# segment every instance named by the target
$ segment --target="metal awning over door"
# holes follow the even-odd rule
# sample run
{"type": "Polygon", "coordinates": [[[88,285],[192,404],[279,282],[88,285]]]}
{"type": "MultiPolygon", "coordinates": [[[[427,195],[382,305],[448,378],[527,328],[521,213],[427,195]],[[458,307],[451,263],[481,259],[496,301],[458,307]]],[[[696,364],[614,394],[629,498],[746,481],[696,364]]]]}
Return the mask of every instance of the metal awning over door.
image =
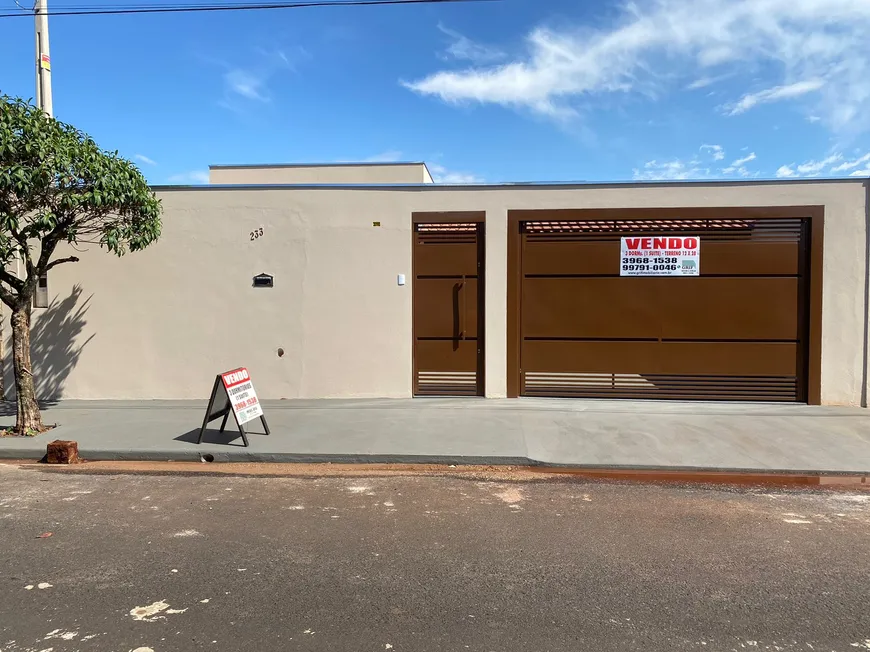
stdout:
{"type": "Polygon", "coordinates": [[[548,396],[730,400],[807,401],[809,220],[798,217],[764,219],[675,217],[669,219],[558,220],[532,219],[518,221],[519,248],[514,257],[518,344],[514,349],[520,396],[548,396]],[[657,276],[639,277],[620,276],[620,238],[676,235],[697,236],[700,240],[700,276],[682,277],[657,276]]]}

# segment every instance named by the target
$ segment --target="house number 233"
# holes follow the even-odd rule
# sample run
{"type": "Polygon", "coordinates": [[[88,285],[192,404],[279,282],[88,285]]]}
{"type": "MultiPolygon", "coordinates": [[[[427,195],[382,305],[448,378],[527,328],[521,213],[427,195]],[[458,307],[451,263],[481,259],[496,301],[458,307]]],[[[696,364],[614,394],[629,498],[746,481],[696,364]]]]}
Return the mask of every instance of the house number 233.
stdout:
{"type": "Polygon", "coordinates": [[[260,227],[250,232],[250,240],[253,241],[263,236],[264,232],[263,228],[261,227],[260,227]]]}

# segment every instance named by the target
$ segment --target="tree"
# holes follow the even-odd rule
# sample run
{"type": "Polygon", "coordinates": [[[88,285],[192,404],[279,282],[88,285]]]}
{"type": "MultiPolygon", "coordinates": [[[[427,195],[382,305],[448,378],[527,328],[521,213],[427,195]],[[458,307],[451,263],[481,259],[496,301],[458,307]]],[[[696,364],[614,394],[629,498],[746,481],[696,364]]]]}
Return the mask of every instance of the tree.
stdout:
{"type": "Polygon", "coordinates": [[[161,235],[161,204],[136,166],[114,152],[102,151],[89,136],[73,127],[55,120],[30,103],[0,94],[0,299],[11,311],[13,362],[17,403],[16,433],[24,435],[44,430],[37,400],[30,353],[31,306],[40,278],[56,266],[79,261],[75,255],[55,255],[58,245],[96,243],[118,256],[145,248],[161,235]],[[10,267],[17,262],[17,276],[10,267]]]}

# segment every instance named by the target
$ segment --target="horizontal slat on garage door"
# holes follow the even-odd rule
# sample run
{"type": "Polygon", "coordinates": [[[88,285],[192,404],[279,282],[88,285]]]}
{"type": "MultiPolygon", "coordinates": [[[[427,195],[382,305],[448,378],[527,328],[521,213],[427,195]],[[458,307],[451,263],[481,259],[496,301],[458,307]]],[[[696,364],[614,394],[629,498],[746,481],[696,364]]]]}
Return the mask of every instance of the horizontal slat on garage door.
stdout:
{"type": "Polygon", "coordinates": [[[532,341],[523,342],[522,358],[525,369],[558,372],[645,374],[649,373],[687,375],[696,374],[726,376],[796,376],[798,347],[795,342],[644,342],[582,341],[532,341]]]}
{"type": "Polygon", "coordinates": [[[430,340],[420,339],[415,344],[416,380],[416,395],[474,395],[478,393],[477,378],[478,354],[479,343],[475,340],[430,340]]]}
{"type": "Polygon", "coordinates": [[[646,338],[778,340],[795,340],[798,336],[798,305],[799,279],[792,277],[780,278],[758,277],[743,278],[595,277],[591,278],[525,278],[522,288],[522,330],[524,339],[555,338],[636,339],[646,338]]]}
{"type": "MultiPolygon", "coordinates": [[[[799,271],[799,248],[796,242],[711,241],[702,235],[700,253],[701,275],[797,275],[799,271]]],[[[523,252],[524,271],[527,276],[619,275],[620,255],[620,239],[609,242],[585,242],[528,241],[523,252]]]]}
{"type": "Polygon", "coordinates": [[[746,219],[711,218],[707,219],[693,219],[689,216],[675,219],[649,219],[528,221],[521,224],[521,230],[528,238],[537,240],[580,241],[610,240],[615,236],[620,237],[638,235],[644,236],[667,235],[701,235],[707,239],[727,240],[778,241],[792,242],[800,240],[803,227],[802,218],[746,219]]]}
{"type": "Polygon", "coordinates": [[[524,375],[523,394],[529,396],[560,396],[584,398],[623,398],[758,401],[795,401],[798,393],[797,377],[746,377],[689,375],[685,376],[671,376],[651,374],[588,374],[572,373],[568,374],[529,372],[524,375]]]}
{"type": "Polygon", "coordinates": [[[478,384],[476,372],[472,371],[464,372],[436,372],[418,371],[415,395],[420,396],[474,396],[478,394],[478,384]]]}

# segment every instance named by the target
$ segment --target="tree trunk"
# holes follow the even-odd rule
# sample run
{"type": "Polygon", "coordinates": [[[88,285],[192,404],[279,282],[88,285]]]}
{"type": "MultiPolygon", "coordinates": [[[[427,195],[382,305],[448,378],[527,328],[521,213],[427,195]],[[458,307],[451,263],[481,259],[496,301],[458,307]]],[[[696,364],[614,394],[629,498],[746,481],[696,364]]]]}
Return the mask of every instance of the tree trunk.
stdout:
{"type": "Polygon", "coordinates": [[[13,341],[13,361],[16,391],[17,409],[17,419],[15,430],[18,435],[23,435],[41,432],[45,429],[42,422],[39,406],[36,397],[35,386],[32,371],[30,337],[30,310],[27,306],[23,308],[17,308],[12,311],[11,322],[13,341]]]}
{"type": "Polygon", "coordinates": [[[3,327],[3,307],[0,303],[0,402],[5,401],[6,397],[5,386],[5,353],[6,355],[3,327]]]}

